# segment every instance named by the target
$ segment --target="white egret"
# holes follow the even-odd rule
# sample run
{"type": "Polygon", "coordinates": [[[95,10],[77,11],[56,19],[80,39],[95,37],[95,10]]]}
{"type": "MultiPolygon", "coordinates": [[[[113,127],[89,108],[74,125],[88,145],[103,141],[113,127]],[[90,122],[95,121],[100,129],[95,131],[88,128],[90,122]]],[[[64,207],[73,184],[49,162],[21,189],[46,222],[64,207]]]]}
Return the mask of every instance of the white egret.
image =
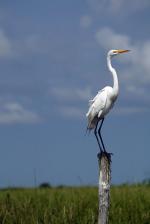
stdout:
{"type": "Polygon", "coordinates": [[[105,148],[101,134],[101,130],[103,123],[104,119],[106,115],[110,110],[113,106],[115,101],[116,101],[119,91],[119,87],[117,74],[115,69],[112,67],[111,63],[111,59],[112,57],[129,51],[130,50],[124,50],[118,49],[120,50],[110,50],[107,55],[107,64],[108,68],[111,73],[113,77],[113,87],[109,86],[104,87],[103,89],[99,91],[97,95],[91,100],[89,102],[90,106],[86,116],[88,120],[88,124],[87,129],[90,130],[94,129],[94,133],[96,137],[98,143],[99,149],[100,147],[100,152],[104,152],[107,153],[105,148]],[[99,128],[98,127],[99,121],[101,121],[99,128]],[[99,139],[98,137],[99,135],[99,139]]]}

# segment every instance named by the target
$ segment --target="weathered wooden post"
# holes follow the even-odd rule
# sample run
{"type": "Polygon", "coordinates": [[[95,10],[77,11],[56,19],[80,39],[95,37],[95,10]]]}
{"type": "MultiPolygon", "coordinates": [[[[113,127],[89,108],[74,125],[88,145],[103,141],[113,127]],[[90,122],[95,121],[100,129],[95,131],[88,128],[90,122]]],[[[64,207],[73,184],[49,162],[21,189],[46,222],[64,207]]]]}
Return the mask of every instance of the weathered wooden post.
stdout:
{"type": "Polygon", "coordinates": [[[99,195],[98,193],[99,199],[99,205],[98,220],[98,224],[108,224],[109,213],[110,199],[110,190],[111,172],[111,154],[103,152],[102,152],[98,154],[99,173],[99,195]]]}

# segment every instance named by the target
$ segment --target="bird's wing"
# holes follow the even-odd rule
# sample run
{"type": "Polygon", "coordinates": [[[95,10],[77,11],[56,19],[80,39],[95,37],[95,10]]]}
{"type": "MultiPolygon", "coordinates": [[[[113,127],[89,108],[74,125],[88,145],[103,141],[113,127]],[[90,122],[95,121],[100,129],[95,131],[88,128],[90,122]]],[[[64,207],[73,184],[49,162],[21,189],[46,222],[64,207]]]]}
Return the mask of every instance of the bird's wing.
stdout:
{"type": "Polygon", "coordinates": [[[94,122],[94,126],[96,121],[95,119],[97,119],[103,110],[106,104],[107,98],[107,92],[105,88],[102,89],[102,90],[98,92],[98,93],[93,99],[89,101],[90,106],[88,111],[86,115],[88,119],[88,128],[92,128],[94,127],[90,125],[92,125],[92,121],[94,122]]]}
{"type": "Polygon", "coordinates": [[[90,108],[93,104],[93,107],[95,103],[99,105],[99,107],[101,107],[103,109],[106,103],[107,95],[107,91],[106,93],[105,88],[103,88],[103,89],[99,91],[95,97],[93,99],[89,100],[89,104],[90,108]]]}

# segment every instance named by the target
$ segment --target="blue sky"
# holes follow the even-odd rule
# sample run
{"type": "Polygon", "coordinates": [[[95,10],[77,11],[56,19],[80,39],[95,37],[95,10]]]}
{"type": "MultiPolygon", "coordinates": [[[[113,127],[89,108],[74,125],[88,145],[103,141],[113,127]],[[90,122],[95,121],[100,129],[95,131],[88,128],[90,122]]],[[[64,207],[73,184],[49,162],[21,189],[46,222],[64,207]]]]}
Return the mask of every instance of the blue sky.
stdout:
{"type": "Polygon", "coordinates": [[[0,187],[9,186],[32,186],[47,181],[54,185],[61,184],[77,185],[82,184],[98,184],[98,170],[97,157],[98,147],[93,134],[85,136],[86,124],[86,119],[85,115],[88,109],[88,102],[98,91],[106,85],[112,85],[112,78],[108,71],[106,64],[106,54],[109,49],[122,48],[131,49],[131,53],[114,58],[113,63],[118,72],[120,87],[120,95],[113,109],[105,120],[102,131],[107,150],[114,153],[112,167],[112,182],[116,184],[126,182],[137,182],[150,177],[150,165],[149,161],[150,155],[149,145],[150,121],[150,96],[149,92],[150,86],[150,30],[149,26],[150,14],[150,0],[136,0],[132,1],[126,0],[87,0],[81,1],[59,0],[39,0],[21,1],[17,0],[11,1],[7,0],[0,3],[0,154],[0,187]]]}

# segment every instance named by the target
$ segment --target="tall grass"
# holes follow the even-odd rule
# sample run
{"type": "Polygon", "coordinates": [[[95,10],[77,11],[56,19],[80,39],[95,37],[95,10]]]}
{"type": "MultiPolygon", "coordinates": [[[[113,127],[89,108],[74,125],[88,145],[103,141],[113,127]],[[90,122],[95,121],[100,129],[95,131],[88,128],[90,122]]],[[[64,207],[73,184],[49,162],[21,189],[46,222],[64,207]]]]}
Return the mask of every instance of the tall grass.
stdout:
{"type": "MultiPolygon", "coordinates": [[[[19,189],[15,190],[11,189],[1,190],[0,193],[0,224],[93,224],[97,223],[98,205],[98,200],[97,191],[98,191],[96,187],[78,187],[76,188],[66,187],[64,188],[38,189],[19,189]]],[[[150,224],[150,186],[142,185],[137,186],[126,186],[112,187],[111,192],[111,197],[110,220],[110,224],[150,224]]]]}

